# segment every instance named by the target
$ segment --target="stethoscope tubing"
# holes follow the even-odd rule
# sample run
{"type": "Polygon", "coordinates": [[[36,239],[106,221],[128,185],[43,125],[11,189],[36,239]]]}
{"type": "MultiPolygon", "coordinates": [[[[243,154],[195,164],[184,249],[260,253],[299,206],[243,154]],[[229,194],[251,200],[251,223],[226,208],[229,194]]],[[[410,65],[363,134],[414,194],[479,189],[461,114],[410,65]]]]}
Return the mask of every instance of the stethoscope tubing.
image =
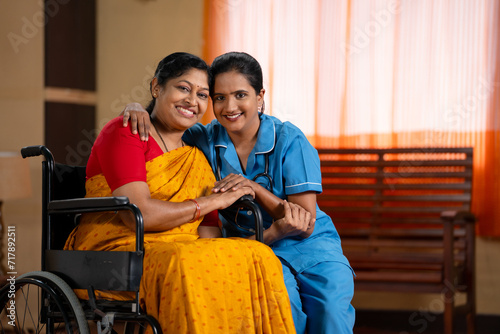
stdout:
{"type": "MultiPolygon", "coordinates": [[[[273,192],[273,181],[272,177],[268,174],[269,168],[269,156],[270,152],[266,152],[265,154],[264,152],[265,163],[265,167],[264,172],[257,174],[252,180],[252,181],[256,181],[259,177],[264,177],[268,179],[269,183],[269,190],[272,194],[273,192]]],[[[222,179],[221,172],[221,161],[220,156],[219,147],[215,147],[216,155],[216,177],[218,182],[222,179]]]]}

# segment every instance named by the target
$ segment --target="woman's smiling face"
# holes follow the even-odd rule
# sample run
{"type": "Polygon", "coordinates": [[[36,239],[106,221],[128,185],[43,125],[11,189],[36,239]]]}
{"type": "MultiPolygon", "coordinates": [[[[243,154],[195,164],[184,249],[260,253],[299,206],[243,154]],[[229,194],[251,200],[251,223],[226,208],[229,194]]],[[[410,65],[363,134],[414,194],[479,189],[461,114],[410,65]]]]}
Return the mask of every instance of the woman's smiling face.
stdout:
{"type": "Polygon", "coordinates": [[[252,137],[258,130],[260,124],[258,111],[262,104],[265,91],[263,89],[257,94],[244,75],[234,70],[218,74],[215,78],[213,93],[213,108],[215,116],[220,123],[230,133],[247,134],[252,137]]]}
{"type": "Polygon", "coordinates": [[[158,86],[153,80],[153,92],[158,95],[154,111],[152,116],[159,120],[168,128],[178,130],[185,130],[200,121],[208,106],[208,97],[209,93],[208,86],[208,76],[206,72],[198,69],[193,68],[178,77],[172,78],[166,82],[164,87],[158,86]]]}

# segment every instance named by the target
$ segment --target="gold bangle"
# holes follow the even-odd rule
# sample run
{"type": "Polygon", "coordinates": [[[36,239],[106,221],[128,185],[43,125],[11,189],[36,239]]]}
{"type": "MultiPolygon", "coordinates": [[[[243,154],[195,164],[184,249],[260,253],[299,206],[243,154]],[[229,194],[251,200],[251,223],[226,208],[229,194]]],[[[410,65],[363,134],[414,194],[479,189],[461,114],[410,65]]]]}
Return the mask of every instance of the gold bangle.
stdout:
{"type": "Polygon", "coordinates": [[[195,221],[199,219],[201,215],[201,209],[198,202],[196,200],[192,199],[188,199],[184,201],[191,201],[196,205],[196,209],[193,220],[191,220],[191,222],[195,221]]]}

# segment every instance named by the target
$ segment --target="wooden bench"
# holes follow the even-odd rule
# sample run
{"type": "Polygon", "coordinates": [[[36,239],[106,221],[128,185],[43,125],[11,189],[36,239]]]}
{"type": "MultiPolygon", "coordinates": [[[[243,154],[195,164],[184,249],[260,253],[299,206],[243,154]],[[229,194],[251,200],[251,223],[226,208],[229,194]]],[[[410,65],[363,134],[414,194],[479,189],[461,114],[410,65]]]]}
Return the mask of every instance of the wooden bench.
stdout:
{"type": "Polygon", "coordinates": [[[453,320],[456,309],[455,300],[456,292],[466,293],[466,304],[462,306],[467,316],[467,333],[474,334],[475,320],[475,217],[470,212],[472,181],[473,148],[412,148],[408,149],[319,149],[323,181],[323,193],[318,196],[318,203],[321,209],[330,215],[341,237],[343,249],[356,274],[355,290],[419,293],[442,293],[444,305],[444,329],[446,334],[453,334],[453,320]]]}

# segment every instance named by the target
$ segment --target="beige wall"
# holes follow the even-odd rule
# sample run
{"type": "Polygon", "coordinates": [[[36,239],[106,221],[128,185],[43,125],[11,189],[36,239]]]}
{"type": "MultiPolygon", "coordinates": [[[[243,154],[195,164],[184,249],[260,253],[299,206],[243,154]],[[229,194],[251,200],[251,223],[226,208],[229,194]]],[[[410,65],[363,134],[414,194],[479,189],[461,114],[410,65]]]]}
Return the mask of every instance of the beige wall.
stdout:
{"type": "MultiPolygon", "coordinates": [[[[106,121],[118,115],[124,105],[131,100],[143,102],[149,97],[146,88],[158,61],[169,53],[176,51],[185,51],[200,55],[202,47],[202,32],[203,0],[166,1],[118,0],[97,1],[97,83],[98,97],[96,130],[100,129],[106,121]]],[[[43,27],[43,9],[38,0],[24,0],[19,2],[13,1],[0,1],[0,116],[0,151],[18,151],[22,146],[44,144],[44,78],[43,47],[44,40],[43,27]]],[[[19,273],[40,269],[41,199],[41,158],[33,158],[29,160],[31,168],[33,194],[30,199],[6,201],[3,206],[5,225],[16,225],[17,235],[16,267],[19,273]]],[[[54,0],[62,6],[67,1],[54,0]]]]}
{"type": "MultiPolygon", "coordinates": [[[[162,0],[106,0],[97,2],[97,85],[98,97],[96,129],[100,129],[105,122],[118,114],[126,102],[133,101],[146,102],[149,97],[147,87],[157,62],[169,53],[176,51],[185,51],[201,55],[202,45],[202,30],[203,0],[166,1],[162,0]]],[[[41,12],[38,0],[0,1],[0,79],[0,123],[0,151],[8,150],[17,151],[23,146],[43,143],[43,32],[38,18],[41,12]],[[19,43],[13,46],[6,36],[15,37],[19,43]]],[[[17,225],[17,269],[19,273],[40,269],[41,182],[40,159],[30,159],[33,189],[33,195],[30,199],[4,202],[3,211],[6,225],[17,225]]],[[[500,264],[496,258],[500,251],[500,241],[478,239],[477,254],[478,285],[478,312],[485,314],[500,314],[500,264]]],[[[413,296],[365,293],[355,295],[354,303],[355,307],[414,309],[419,308],[432,311],[439,309],[439,298],[435,296],[413,296]]]]}
{"type": "Polygon", "coordinates": [[[188,52],[201,56],[202,46],[203,0],[165,1],[115,0],[98,1],[97,16],[98,35],[97,40],[97,67],[98,109],[97,116],[99,129],[107,121],[120,113],[124,105],[130,101],[145,102],[150,98],[149,89],[149,84],[157,64],[162,58],[173,52],[180,51],[188,52]]]}
{"type": "MultiPolygon", "coordinates": [[[[22,2],[4,1],[0,2],[0,111],[0,151],[18,151],[22,146],[34,145],[43,143],[43,87],[44,83],[43,70],[43,22],[39,21],[43,11],[37,0],[31,0],[22,2]]],[[[41,159],[31,159],[30,163],[33,188],[32,197],[24,200],[15,200],[4,202],[3,209],[4,222],[5,226],[16,225],[16,269],[19,273],[40,268],[41,201],[40,168],[41,159]]]]}

